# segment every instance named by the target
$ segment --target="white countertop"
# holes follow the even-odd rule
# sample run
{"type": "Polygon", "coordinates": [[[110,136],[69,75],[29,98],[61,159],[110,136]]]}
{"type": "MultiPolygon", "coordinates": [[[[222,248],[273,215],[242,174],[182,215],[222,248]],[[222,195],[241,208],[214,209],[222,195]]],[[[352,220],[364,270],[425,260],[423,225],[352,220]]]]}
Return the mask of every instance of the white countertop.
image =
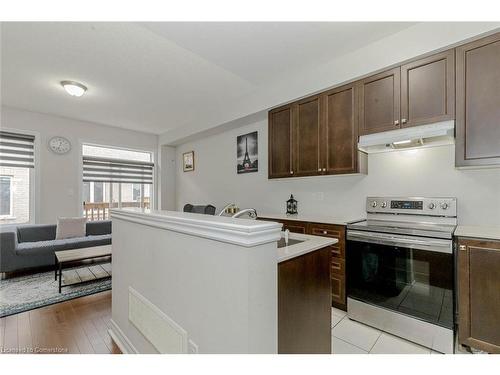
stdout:
{"type": "Polygon", "coordinates": [[[152,210],[148,210],[137,208],[125,208],[121,209],[110,209],[111,219],[123,220],[147,226],[184,233],[186,234],[239,245],[246,247],[251,247],[266,243],[270,243],[279,239],[282,225],[278,223],[238,218],[223,217],[174,211],[152,210]]]}
{"type": "Polygon", "coordinates": [[[281,220],[299,221],[306,222],[322,223],[326,224],[341,225],[345,225],[351,222],[356,221],[363,220],[363,218],[357,217],[337,217],[333,215],[305,215],[301,214],[295,215],[289,215],[277,213],[262,213],[258,212],[258,217],[263,218],[281,220]]]}
{"type": "Polygon", "coordinates": [[[471,226],[459,225],[456,229],[454,235],[458,237],[468,237],[482,239],[487,239],[500,240],[500,227],[486,226],[471,226]]]}
{"type": "MultiPolygon", "coordinates": [[[[281,230],[281,224],[274,222],[215,216],[172,211],[146,210],[136,208],[110,209],[112,219],[123,220],[139,224],[183,233],[214,240],[236,244],[241,246],[250,247],[276,241],[284,234],[281,230]]],[[[297,257],[336,243],[338,239],[294,233],[290,233],[288,238],[305,241],[278,249],[278,263],[287,260],[297,257]]]]}
{"type": "Polygon", "coordinates": [[[304,242],[299,243],[292,245],[280,248],[278,248],[278,263],[315,251],[325,247],[331,245],[338,243],[338,239],[294,233],[289,233],[289,239],[303,240],[304,242]]]}

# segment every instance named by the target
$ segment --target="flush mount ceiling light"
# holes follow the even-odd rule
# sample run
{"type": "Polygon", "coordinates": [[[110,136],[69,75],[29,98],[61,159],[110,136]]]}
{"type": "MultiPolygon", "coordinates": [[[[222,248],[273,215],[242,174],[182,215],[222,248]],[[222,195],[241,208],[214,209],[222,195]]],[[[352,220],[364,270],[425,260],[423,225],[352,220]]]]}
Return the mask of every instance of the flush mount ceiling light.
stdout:
{"type": "Polygon", "coordinates": [[[80,83],[73,81],[61,81],[62,86],[69,95],[77,97],[81,97],[86,92],[87,88],[87,87],[80,83]]]}

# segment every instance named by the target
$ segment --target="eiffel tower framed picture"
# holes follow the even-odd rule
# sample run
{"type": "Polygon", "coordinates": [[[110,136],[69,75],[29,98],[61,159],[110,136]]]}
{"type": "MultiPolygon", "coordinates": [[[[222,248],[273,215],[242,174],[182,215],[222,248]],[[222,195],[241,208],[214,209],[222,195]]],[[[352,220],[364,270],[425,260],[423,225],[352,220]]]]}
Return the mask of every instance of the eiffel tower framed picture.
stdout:
{"type": "Polygon", "coordinates": [[[258,131],[243,135],[237,136],[237,173],[240,174],[249,173],[258,171],[258,131]]]}

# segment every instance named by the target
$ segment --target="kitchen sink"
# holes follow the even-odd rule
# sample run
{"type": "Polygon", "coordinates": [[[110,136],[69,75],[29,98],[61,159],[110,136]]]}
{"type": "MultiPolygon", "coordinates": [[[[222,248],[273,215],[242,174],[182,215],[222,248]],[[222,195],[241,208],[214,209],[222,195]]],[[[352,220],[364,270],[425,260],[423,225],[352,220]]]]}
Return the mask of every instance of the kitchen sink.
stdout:
{"type": "MultiPolygon", "coordinates": [[[[288,242],[288,246],[291,246],[300,243],[305,242],[302,240],[293,239],[289,238],[288,242]]],[[[278,246],[276,247],[281,248],[286,247],[285,239],[283,238],[282,238],[277,242],[278,246]]]]}

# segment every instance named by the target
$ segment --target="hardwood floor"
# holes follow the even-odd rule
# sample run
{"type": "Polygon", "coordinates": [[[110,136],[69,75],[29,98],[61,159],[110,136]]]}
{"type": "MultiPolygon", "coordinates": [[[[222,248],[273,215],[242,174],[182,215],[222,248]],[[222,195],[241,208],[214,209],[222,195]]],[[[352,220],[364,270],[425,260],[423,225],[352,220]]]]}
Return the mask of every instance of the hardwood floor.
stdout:
{"type": "Polygon", "coordinates": [[[116,354],[121,353],[107,332],[110,325],[111,311],[111,290],[96,294],[21,313],[13,315],[0,319],[0,353],[94,353],[105,354],[112,353],[116,354]]]}

